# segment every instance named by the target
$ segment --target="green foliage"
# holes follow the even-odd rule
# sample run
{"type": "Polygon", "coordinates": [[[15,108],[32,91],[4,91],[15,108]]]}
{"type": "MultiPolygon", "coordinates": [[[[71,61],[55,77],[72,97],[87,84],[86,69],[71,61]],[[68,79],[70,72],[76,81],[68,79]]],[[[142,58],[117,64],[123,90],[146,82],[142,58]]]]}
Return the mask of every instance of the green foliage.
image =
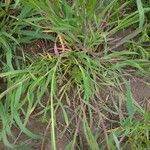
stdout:
{"type": "Polygon", "coordinates": [[[140,109],[134,105],[136,111],[134,112],[140,117],[137,117],[142,119],[137,119],[134,114],[134,117],[131,122],[130,116],[125,118],[122,120],[120,120],[120,125],[114,129],[111,130],[109,136],[109,143],[115,150],[115,147],[123,149],[126,149],[126,147],[130,147],[130,149],[138,149],[136,150],[143,149],[148,149],[150,145],[149,138],[149,117],[149,113],[144,110],[140,111],[142,110],[140,109]]]}
{"type": "MultiPolygon", "coordinates": [[[[118,4],[118,0],[114,0],[110,2],[108,0],[108,4],[100,0],[89,1],[81,0],[77,1],[69,2],[65,0],[61,1],[60,0],[52,1],[31,0],[29,1],[21,1],[23,5],[28,6],[32,8],[34,12],[39,11],[41,20],[31,20],[27,23],[33,24],[32,25],[41,27],[45,32],[56,33],[61,36],[64,40],[64,45],[70,46],[73,50],[80,49],[84,51],[91,51],[93,52],[101,50],[98,48],[100,44],[106,44],[110,37],[119,31],[129,27],[134,24],[140,22],[140,27],[145,23],[143,19],[144,13],[148,13],[149,9],[148,10],[143,8],[141,3],[138,2],[140,21],[138,15],[138,11],[132,12],[126,16],[121,13],[119,13],[125,9],[125,7],[129,7],[130,3],[126,3],[120,6],[116,10],[116,4],[118,4]]],[[[37,14],[33,17],[36,18],[37,14]]]]}
{"type": "MultiPolygon", "coordinates": [[[[109,1],[97,0],[77,0],[73,1],[69,0],[17,0],[13,1],[5,0],[0,3],[0,46],[2,62],[4,69],[1,69],[0,78],[6,81],[6,87],[0,94],[0,120],[1,124],[0,133],[0,140],[8,147],[12,149],[21,149],[29,145],[25,142],[18,146],[16,142],[21,133],[32,139],[39,139],[43,138],[42,133],[34,133],[28,129],[28,123],[33,114],[50,126],[50,134],[51,149],[57,150],[57,111],[61,110],[64,121],[64,129],[63,133],[73,127],[70,140],[65,149],[82,149],[84,146],[84,138],[89,148],[94,150],[103,149],[124,149],[127,145],[132,149],[143,149],[149,147],[149,118],[147,113],[142,108],[138,108],[133,98],[130,86],[124,79],[126,75],[141,75],[150,76],[150,48],[144,44],[150,40],[148,15],[150,10],[149,3],[138,0],[134,2],[130,0],[125,2],[116,0],[109,1]],[[20,49],[22,45],[31,43],[38,39],[44,39],[52,43],[49,51],[29,57],[30,61],[28,63],[24,62],[20,65],[20,59],[25,59],[21,56],[17,56],[16,50],[22,51],[26,58],[26,49],[20,49]],[[126,114],[123,113],[120,106],[123,102],[122,98],[111,97],[114,111],[102,101],[100,93],[103,89],[112,88],[116,89],[118,97],[122,91],[122,81],[125,81],[126,89],[126,114]],[[120,117],[114,126],[106,113],[116,114],[120,117]],[[98,116],[98,132],[96,133],[92,128],[92,124],[96,116],[98,116]],[[107,131],[103,121],[107,120],[115,128],[107,131]],[[13,131],[14,126],[21,132],[16,140],[13,131]],[[139,114],[142,119],[137,119],[135,114],[139,114]],[[80,128],[83,128],[83,136],[80,135],[80,128]],[[99,140],[100,136],[105,137],[103,140],[99,140]],[[129,6],[133,3],[134,10],[129,6]],[[128,34],[128,29],[132,30],[128,34]],[[73,116],[69,116],[72,111],[73,116]]],[[[107,98],[112,94],[110,91],[107,98]]]]}
{"type": "Polygon", "coordinates": [[[31,30],[26,30],[26,28],[29,28],[29,23],[28,25],[25,21],[24,23],[24,19],[30,17],[30,15],[31,9],[27,7],[19,7],[15,8],[15,4],[17,4],[17,0],[16,3],[9,1],[6,0],[5,2],[0,2],[0,48],[2,48],[2,53],[6,58],[6,60],[7,70],[11,69],[12,70],[14,69],[13,62],[12,64],[13,55],[15,52],[18,45],[25,43],[29,43],[36,39],[41,38],[43,38],[53,40],[53,36],[49,36],[41,32],[39,28],[35,28],[35,27],[29,29],[31,30]]]}

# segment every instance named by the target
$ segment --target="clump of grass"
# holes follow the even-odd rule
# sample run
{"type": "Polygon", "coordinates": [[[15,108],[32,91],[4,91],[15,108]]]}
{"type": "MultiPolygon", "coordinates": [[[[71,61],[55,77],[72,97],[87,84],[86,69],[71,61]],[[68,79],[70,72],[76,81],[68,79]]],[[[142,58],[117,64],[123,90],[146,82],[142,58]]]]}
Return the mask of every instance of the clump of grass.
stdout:
{"type": "Polygon", "coordinates": [[[118,124],[114,127],[109,130],[107,130],[108,136],[108,147],[111,149],[124,149],[128,148],[133,149],[145,149],[149,148],[149,125],[148,127],[149,121],[149,111],[143,106],[141,107],[133,98],[130,85],[127,85],[127,88],[125,98],[125,103],[121,100],[119,103],[114,101],[114,99],[112,103],[114,104],[113,109],[115,106],[116,110],[117,111],[111,111],[114,112],[119,116],[118,119],[118,124]],[[126,105],[126,111],[124,108],[122,109],[121,107],[125,107],[126,105]],[[118,111],[118,115],[117,113],[118,111]]]}
{"type": "MultiPolygon", "coordinates": [[[[94,113],[99,114],[99,121],[103,120],[104,116],[99,109],[93,104],[96,100],[100,91],[107,86],[121,89],[120,85],[125,75],[136,73],[138,72],[149,76],[147,69],[149,65],[149,52],[140,48],[141,55],[134,44],[128,48],[122,48],[120,52],[114,49],[126,44],[144,30],[146,31],[148,25],[144,25],[144,21],[141,16],[149,11],[149,9],[141,7],[142,5],[138,5],[139,10],[143,9],[141,14],[137,11],[122,15],[120,12],[126,7],[128,7],[129,2],[115,6],[118,1],[114,0],[106,4],[102,1],[91,0],[91,1],[80,0],[74,1],[58,0],[52,1],[34,0],[26,1],[22,0],[18,3],[21,10],[18,16],[11,16],[14,21],[12,29],[13,33],[7,36],[17,44],[30,43],[35,39],[44,38],[53,41],[52,53],[46,52],[35,56],[24,69],[19,68],[13,71],[12,60],[12,51],[9,46],[9,52],[7,64],[11,66],[11,70],[0,74],[0,77],[7,80],[7,89],[0,94],[0,115],[2,126],[0,137],[4,144],[13,149],[18,147],[10,143],[8,136],[14,140],[12,129],[14,125],[23,133],[29,137],[35,139],[41,138],[43,136],[33,133],[27,128],[27,124],[34,111],[38,117],[43,119],[50,126],[51,148],[57,150],[56,142],[57,112],[60,109],[63,115],[65,124],[64,131],[73,125],[74,127],[71,140],[66,147],[70,149],[78,148],[82,147],[82,139],[79,135],[80,126],[82,126],[84,133],[84,138],[91,149],[98,149],[102,147],[97,140],[97,135],[90,128],[94,118],[94,113]],[[110,48],[109,41],[114,40],[115,34],[121,31],[131,27],[135,28],[141,26],[125,37],[119,40],[110,48]],[[71,118],[69,111],[71,110],[75,114],[71,118]],[[78,140],[81,140],[81,145],[78,145],[78,140]],[[12,37],[17,33],[17,37],[12,37]],[[76,126],[72,124],[77,124],[76,126]]],[[[108,148],[111,147],[121,148],[119,141],[118,136],[124,135],[129,126],[128,125],[122,130],[125,120],[132,121],[134,113],[131,108],[132,106],[128,89],[127,104],[127,108],[130,118],[122,121],[117,133],[112,131],[110,137],[107,133],[103,123],[102,124],[105,135],[105,142],[108,148]]],[[[133,123],[129,122],[132,128],[133,123]]],[[[0,42],[5,46],[5,42],[0,42]]]]}
{"type": "MultiPolygon", "coordinates": [[[[135,53],[129,52],[126,58],[123,53],[114,53],[100,59],[99,58],[95,58],[88,54],[83,52],[69,52],[67,53],[63,53],[58,56],[53,56],[49,54],[44,55],[44,54],[34,60],[32,64],[24,70],[20,70],[12,71],[5,73],[1,74],[0,77],[7,78],[9,77],[9,85],[6,91],[0,94],[0,99],[4,99],[5,105],[1,104],[2,109],[4,113],[8,114],[7,122],[3,121],[2,124],[8,128],[8,132],[4,127],[2,131],[4,134],[0,137],[4,140],[6,140],[6,134],[10,135],[12,125],[15,123],[20,129],[24,133],[28,136],[32,138],[38,137],[25,128],[29,118],[36,109],[36,108],[41,106],[42,110],[36,114],[41,114],[47,121],[50,120],[51,124],[51,141],[53,145],[54,150],[56,146],[55,140],[56,140],[55,134],[56,119],[56,112],[58,108],[62,109],[66,126],[69,126],[70,119],[67,113],[65,106],[66,102],[69,108],[72,103],[76,103],[77,107],[73,111],[77,112],[77,116],[81,113],[85,114],[84,115],[83,119],[88,121],[86,114],[91,114],[90,117],[92,117],[92,100],[100,89],[105,86],[109,86],[118,87],[116,81],[121,79],[122,77],[121,71],[124,67],[129,66],[140,69],[140,71],[144,71],[140,65],[132,60],[129,60],[129,55],[134,55],[135,53]],[[71,92],[71,96],[76,98],[72,101],[69,96],[71,92]],[[43,99],[44,95],[47,95],[46,103],[43,99]],[[113,61],[120,59],[118,63],[113,61]],[[85,110],[82,112],[81,110],[85,110]]],[[[85,124],[86,131],[89,132],[89,127],[85,124]]],[[[75,140],[72,144],[75,145],[75,140]]],[[[89,139],[86,140],[89,142],[89,139]]]]}
{"type": "MultiPolygon", "coordinates": [[[[123,14],[124,9],[130,5],[130,2],[128,2],[121,4],[116,0],[105,2],[101,0],[98,1],[94,0],[88,2],[84,0],[80,1],[73,1],[69,2],[65,0],[63,1],[57,0],[52,2],[48,1],[46,2],[38,0],[34,0],[30,1],[22,1],[24,6],[28,6],[32,8],[32,13],[35,13],[34,20],[30,19],[29,23],[34,26],[40,26],[44,32],[49,33],[56,33],[57,35],[55,42],[56,44],[61,43],[62,47],[68,46],[75,50],[77,49],[85,51],[102,53],[104,50],[109,49],[108,45],[113,36],[118,32],[126,29],[134,25],[137,26],[139,21],[141,26],[142,26],[145,21],[141,19],[143,15],[149,12],[149,8],[144,8],[138,2],[139,9],[142,9],[142,13],[140,13],[140,21],[139,18],[139,12],[135,10],[130,12],[130,14],[123,14]],[[39,12],[39,16],[34,12],[39,12]],[[104,48],[100,48],[100,44],[102,47],[104,48]]],[[[135,34],[132,32],[130,38],[125,41],[117,41],[122,43],[123,44],[134,37],[131,36],[135,34]]],[[[142,31],[142,27],[141,27],[139,33],[142,31]]]]}
{"type": "MultiPolygon", "coordinates": [[[[68,54],[63,54],[58,58],[53,57],[49,55],[44,56],[39,58],[25,70],[12,71],[5,74],[1,74],[1,77],[5,77],[10,76],[10,86],[6,91],[1,94],[1,99],[7,94],[8,106],[3,106],[5,111],[11,110],[9,114],[10,117],[9,122],[13,122],[15,121],[22,131],[29,136],[34,137],[29,131],[23,129],[29,118],[32,113],[39,104],[43,108],[42,112],[47,118],[47,114],[50,110],[51,117],[50,117],[52,129],[51,131],[54,144],[54,148],[56,144],[55,143],[55,112],[57,107],[59,107],[63,110],[66,124],[68,124],[69,120],[66,113],[64,106],[65,101],[67,101],[68,95],[73,89],[78,91],[75,93],[75,97],[79,95],[79,96],[83,95],[83,102],[89,103],[94,94],[94,90],[97,86],[96,82],[100,82],[103,79],[105,83],[110,82],[103,74],[99,71],[105,70],[105,67],[98,63],[92,59],[87,55],[83,53],[76,52],[72,53],[72,52],[68,54]],[[24,113],[24,123],[21,123],[20,113],[23,111],[24,113]],[[46,102],[42,101],[43,95],[48,94],[48,98],[46,102]],[[29,106],[23,106],[27,104],[29,106]]],[[[3,123],[4,127],[5,125],[4,121],[3,123]]],[[[9,125],[9,130],[11,127],[9,125]]],[[[70,99],[70,103],[72,103],[70,99]]],[[[4,136],[0,137],[3,138],[4,136]]]]}
{"type": "Polygon", "coordinates": [[[36,39],[45,37],[44,38],[46,39],[53,40],[53,37],[49,35],[47,35],[43,33],[37,28],[29,26],[30,25],[23,21],[26,18],[30,17],[30,15],[31,9],[17,5],[17,1],[15,2],[10,1],[6,0],[7,1],[1,1],[0,4],[0,30],[1,28],[0,35],[0,46],[2,53],[2,57],[5,63],[5,65],[4,65],[6,70],[13,70],[14,68],[14,63],[17,59],[17,55],[16,50],[17,52],[17,47],[19,47],[19,53],[24,53],[20,46],[20,44],[27,43],[29,43],[36,39]],[[30,30],[26,30],[26,28],[30,28],[30,30]],[[13,63],[12,61],[13,59],[13,63]]]}

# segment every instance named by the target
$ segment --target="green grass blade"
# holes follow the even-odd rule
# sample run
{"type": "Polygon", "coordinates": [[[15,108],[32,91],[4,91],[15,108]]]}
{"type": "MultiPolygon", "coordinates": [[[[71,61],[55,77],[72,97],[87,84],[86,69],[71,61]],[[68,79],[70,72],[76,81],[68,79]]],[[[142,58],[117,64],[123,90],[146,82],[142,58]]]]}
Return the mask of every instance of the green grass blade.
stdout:
{"type": "Polygon", "coordinates": [[[99,150],[99,147],[97,142],[93,134],[86,121],[83,122],[84,131],[87,141],[91,150],[99,150]]]}
{"type": "Polygon", "coordinates": [[[14,117],[15,120],[17,125],[18,125],[22,132],[29,136],[30,137],[34,139],[40,139],[41,137],[41,135],[37,135],[28,130],[22,122],[18,114],[16,113],[14,117]]]}
{"type": "Polygon", "coordinates": [[[141,0],[136,0],[138,10],[139,14],[139,28],[141,28],[141,30],[144,24],[145,18],[143,5],[141,0]]]}
{"type": "Polygon", "coordinates": [[[132,119],[135,112],[135,110],[133,98],[131,90],[131,87],[129,83],[127,83],[126,90],[126,105],[129,118],[132,119]]]}

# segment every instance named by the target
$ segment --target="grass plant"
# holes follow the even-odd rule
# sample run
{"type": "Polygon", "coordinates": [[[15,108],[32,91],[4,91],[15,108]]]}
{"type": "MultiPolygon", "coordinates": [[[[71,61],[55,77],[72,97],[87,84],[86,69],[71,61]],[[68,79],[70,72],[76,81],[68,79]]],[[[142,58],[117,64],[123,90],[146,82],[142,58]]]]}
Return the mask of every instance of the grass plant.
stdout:
{"type": "Polygon", "coordinates": [[[149,34],[149,28],[150,26],[148,18],[150,7],[148,3],[138,0],[133,4],[137,7],[133,11],[130,5],[134,1],[121,2],[117,0],[108,1],[98,0],[78,0],[74,1],[64,0],[21,0],[11,1],[5,0],[0,3],[0,47],[2,51],[2,61],[3,69],[1,69],[0,78],[4,80],[7,86],[0,94],[0,120],[1,124],[0,139],[4,145],[11,149],[22,149],[29,144],[24,141],[19,146],[16,143],[22,134],[26,135],[27,137],[35,140],[44,138],[46,135],[42,133],[34,133],[28,127],[31,118],[34,117],[47,124],[47,128],[45,132],[49,132],[51,149],[56,150],[58,138],[58,112],[61,112],[63,117],[63,128],[59,134],[63,137],[68,130],[70,134],[70,138],[66,146],[66,150],[75,149],[83,149],[87,146],[90,150],[109,149],[124,149],[127,147],[138,150],[149,148],[149,112],[139,105],[133,98],[130,85],[126,79],[129,76],[137,75],[150,77],[150,47],[145,47],[144,43],[148,43],[150,39],[149,34]],[[44,52],[29,56],[30,60],[25,60],[24,57],[15,55],[18,48],[26,57],[26,50],[20,47],[24,44],[28,44],[38,40],[44,40],[51,42],[52,46],[44,52]],[[110,106],[100,97],[108,93],[110,106]],[[115,90],[118,94],[111,96],[111,91],[105,91],[109,88],[115,90]],[[118,117],[116,120],[111,120],[108,116],[109,113],[118,117]],[[19,58],[24,60],[23,65],[14,62],[19,58]],[[15,137],[13,130],[15,128],[21,132],[15,137]],[[126,108],[125,113],[122,109],[121,106],[126,108]],[[102,135],[105,139],[100,139],[102,135]],[[108,129],[107,124],[111,125],[108,129]],[[125,86],[126,90],[122,87],[125,86]],[[94,125],[96,126],[94,131],[94,125]]]}

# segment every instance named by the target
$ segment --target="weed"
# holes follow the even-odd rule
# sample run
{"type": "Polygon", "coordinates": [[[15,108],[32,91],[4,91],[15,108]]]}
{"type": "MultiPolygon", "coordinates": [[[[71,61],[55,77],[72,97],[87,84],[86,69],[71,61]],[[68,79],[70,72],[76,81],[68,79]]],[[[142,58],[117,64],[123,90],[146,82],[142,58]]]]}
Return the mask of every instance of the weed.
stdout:
{"type": "MultiPolygon", "coordinates": [[[[1,2],[0,5],[0,30],[1,28],[0,35],[0,47],[5,61],[5,55],[6,57],[6,67],[5,65],[6,70],[10,70],[9,69],[13,70],[14,68],[12,61],[12,59],[14,63],[17,58],[13,59],[14,58],[14,54],[17,55],[17,53],[14,53],[17,51],[17,47],[19,47],[19,45],[25,43],[29,43],[38,38],[43,38],[52,40],[53,39],[52,36],[45,35],[44,33],[40,32],[38,28],[34,28],[30,27],[30,30],[26,30],[26,28],[29,28],[29,25],[27,23],[23,22],[23,19],[30,17],[30,9],[26,7],[25,8],[21,7],[19,7],[15,8],[15,7],[17,3],[16,3],[9,1],[6,0],[5,2],[1,2]]],[[[23,54],[24,53],[20,47],[19,52],[20,50],[23,54]]]]}
{"type": "MultiPolygon", "coordinates": [[[[103,45],[105,50],[109,42],[110,38],[114,35],[119,31],[124,30],[132,26],[132,25],[136,25],[139,21],[139,17],[138,11],[132,12],[127,15],[123,15],[122,11],[123,12],[126,7],[129,7],[130,3],[125,3],[120,6],[116,8],[117,0],[113,0],[106,5],[102,0],[96,1],[94,0],[87,2],[84,0],[80,1],[76,1],[69,3],[66,0],[62,1],[56,0],[55,2],[35,0],[30,1],[21,1],[26,6],[30,6],[33,10],[33,12],[39,12],[41,20],[36,20],[36,16],[33,17],[35,18],[34,23],[31,18],[28,22],[34,26],[40,26],[44,32],[49,33],[57,33],[57,37],[55,42],[56,44],[61,43],[61,47],[70,47],[74,50],[78,49],[80,50],[92,52],[98,52],[100,53],[104,51],[100,47],[100,45],[103,45]]],[[[144,13],[148,13],[150,9],[142,7],[141,3],[138,4],[140,11],[140,24],[141,30],[145,20],[142,20],[144,13]]]]}
{"type": "MultiPolygon", "coordinates": [[[[14,149],[18,149],[17,141],[22,133],[33,139],[40,139],[45,137],[40,133],[36,134],[28,129],[28,123],[33,114],[48,124],[48,129],[50,126],[51,148],[57,150],[57,132],[58,122],[57,112],[62,111],[64,124],[61,136],[62,138],[67,129],[69,130],[73,127],[72,131],[70,131],[71,138],[66,147],[68,149],[79,149],[84,146],[84,138],[89,149],[120,149],[128,146],[133,149],[138,148],[145,148],[149,146],[148,137],[148,115],[142,108],[135,106],[135,102],[132,97],[130,85],[127,85],[126,103],[127,113],[123,113],[120,107],[122,100],[118,99],[117,105],[112,97],[113,105],[113,109],[117,109],[116,112],[103,103],[99,108],[99,104],[101,91],[107,87],[116,89],[118,95],[122,89],[122,85],[126,76],[136,74],[149,76],[149,49],[143,48],[143,42],[149,40],[148,30],[149,26],[147,19],[143,17],[148,14],[150,8],[143,5],[141,0],[137,0],[137,10],[128,12],[127,9],[131,1],[122,4],[116,0],[105,2],[101,0],[75,0],[77,1],[57,0],[48,1],[42,0],[21,0],[13,2],[6,1],[1,3],[0,9],[1,13],[0,19],[2,20],[0,27],[1,27],[0,44],[6,54],[6,62],[4,59],[4,65],[10,66],[0,75],[7,83],[7,89],[0,93],[0,120],[2,125],[0,138],[7,147],[14,149]],[[38,54],[32,57],[29,62],[22,67],[19,61],[19,65],[14,67],[12,62],[14,53],[18,46],[25,43],[31,43],[37,39],[46,39],[53,42],[52,52],[47,52],[38,54]],[[109,130],[104,123],[105,120],[111,121],[106,114],[108,113],[120,115],[120,120],[115,120],[117,127],[109,130]],[[93,129],[95,116],[99,116],[97,121],[103,132],[96,133],[93,129]],[[120,32],[132,28],[131,33],[120,38],[115,36],[120,32]],[[14,138],[13,131],[13,127],[17,127],[20,132],[16,140],[14,138]],[[140,122],[134,117],[137,112],[142,118],[140,122]],[[105,139],[98,141],[100,135],[104,135],[105,139]],[[140,141],[135,141],[133,138],[140,139],[140,141]],[[83,135],[79,134],[83,129],[83,135]],[[139,40],[138,44],[134,42],[139,40]],[[141,144],[138,147],[137,142],[141,144]],[[11,141],[15,141],[12,145],[11,141]],[[107,113],[102,113],[107,110],[107,113]]],[[[15,55],[14,60],[18,59],[15,55]]],[[[24,143],[20,148],[27,144],[24,143]]]]}
{"type": "MultiPolygon", "coordinates": [[[[131,93],[131,90],[129,86],[127,86],[126,106],[127,110],[127,114],[123,114],[123,112],[121,112],[123,117],[118,121],[118,125],[116,128],[108,130],[109,138],[109,144],[112,150],[113,149],[126,149],[127,147],[131,149],[145,149],[149,148],[149,125],[148,127],[149,122],[149,118],[148,116],[149,112],[147,112],[147,110],[138,105],[134,99],[131,93]]],[[[117,105],[115,105],[119,108],[121,106],[117,105]]]]}

